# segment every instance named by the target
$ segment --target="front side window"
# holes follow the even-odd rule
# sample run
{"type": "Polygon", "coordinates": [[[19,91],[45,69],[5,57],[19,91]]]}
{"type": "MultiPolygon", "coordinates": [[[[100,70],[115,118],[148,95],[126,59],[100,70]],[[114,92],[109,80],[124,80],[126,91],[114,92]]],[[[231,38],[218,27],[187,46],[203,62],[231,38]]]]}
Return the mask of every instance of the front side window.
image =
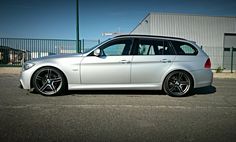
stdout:
{"type": "Polygon", "coordinates": [[[132,40],[116,40],[118,41],[113,41],[110,43],[107,44],[109,45],[105,45],[103,48],[102,46],[102,55],[105,56],[114,56],[129,55],[130,50],[132,42],[132,40]]]}
{"type": "Polygon", "coordinates": [[[171,41],[172,44],[178,56],[179,55],[197,55],[198,52],[196,48],[192,45],[188,43],[177,41],[171,41]]]}

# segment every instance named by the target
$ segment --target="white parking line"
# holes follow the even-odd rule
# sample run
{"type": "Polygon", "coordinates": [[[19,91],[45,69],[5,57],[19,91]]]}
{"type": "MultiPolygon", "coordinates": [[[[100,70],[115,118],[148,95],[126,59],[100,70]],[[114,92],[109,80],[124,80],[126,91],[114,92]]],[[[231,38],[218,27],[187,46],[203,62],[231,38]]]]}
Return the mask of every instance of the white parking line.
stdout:
{"type": "Polygon", "coordinates": [[[170,109],[236,109],[236,107],[234,106],[179,106],[161,105],[101,105],[97,104],[93,105],[48,105],[50,104],[44,105],[37,105],[33,104],[35,105],[18,105],[14,106],[9,105],[3,106],[5,105],[0,105],[0,109],[21,109],[28,108],[37,109],[51,107],[57,107],[62,108],[60,107],[69,108],[104,108],[137,108],[154,109],[161,109],[165,108],[170,109]]]}

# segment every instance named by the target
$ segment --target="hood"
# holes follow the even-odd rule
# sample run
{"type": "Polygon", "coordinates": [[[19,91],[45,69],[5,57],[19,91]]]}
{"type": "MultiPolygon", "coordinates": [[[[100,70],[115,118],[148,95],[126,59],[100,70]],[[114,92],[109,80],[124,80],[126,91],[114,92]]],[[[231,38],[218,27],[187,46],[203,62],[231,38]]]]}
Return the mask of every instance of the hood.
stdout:
{"type": "Polygon", "coordinates": [[[65,54],[51,55],[43,57],[30,60],[27,62],[36,62],[46,60],[55,59],[66,58],[77,57],[81,57],[84,55],[82,53],[78,54],[80,53],[76,53],[72,54],[65,54]]]}

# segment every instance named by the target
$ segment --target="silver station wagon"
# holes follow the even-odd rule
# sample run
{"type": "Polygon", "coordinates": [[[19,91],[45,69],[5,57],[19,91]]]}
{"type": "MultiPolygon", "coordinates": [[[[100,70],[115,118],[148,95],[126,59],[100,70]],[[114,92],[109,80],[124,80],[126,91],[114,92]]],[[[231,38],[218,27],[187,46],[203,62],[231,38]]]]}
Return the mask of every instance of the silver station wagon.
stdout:
{"type": "Polygon", "coordinates": [[[185,39],[179,38],[159,36],[137,35],[121,35],[108,40],[82,54],[65,54],[45,57],[28,61],[23,64],[20,80],[21,84],[24,89],[33,89],[37,92],[43,95],[60,95],[66,93],[67,90],[164,90],[168,95],[175,96],[185,96],[191,94],[194,88],[209,86],[211,85],[213,76],[211,69],[211,62],[207,54],[193,42],[185,39]]]}

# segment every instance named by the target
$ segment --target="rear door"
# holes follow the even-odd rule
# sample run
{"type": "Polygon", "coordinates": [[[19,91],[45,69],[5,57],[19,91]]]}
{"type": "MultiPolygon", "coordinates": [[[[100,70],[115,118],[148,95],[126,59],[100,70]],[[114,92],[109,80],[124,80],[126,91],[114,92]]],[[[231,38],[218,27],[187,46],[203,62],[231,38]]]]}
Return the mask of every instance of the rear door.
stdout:
{"type": "Polygon", "coordinates": [[[135,42],[133,54],[134,54],[131,67],[131,83],[134,84],[141,84],[160,83],[162,78],[162,77],[169,68],[173,63],[175,59],[175,53],[172,47],[169,43],[169,42],[164,40],[148,39],[136,39],[135,42]]]}

